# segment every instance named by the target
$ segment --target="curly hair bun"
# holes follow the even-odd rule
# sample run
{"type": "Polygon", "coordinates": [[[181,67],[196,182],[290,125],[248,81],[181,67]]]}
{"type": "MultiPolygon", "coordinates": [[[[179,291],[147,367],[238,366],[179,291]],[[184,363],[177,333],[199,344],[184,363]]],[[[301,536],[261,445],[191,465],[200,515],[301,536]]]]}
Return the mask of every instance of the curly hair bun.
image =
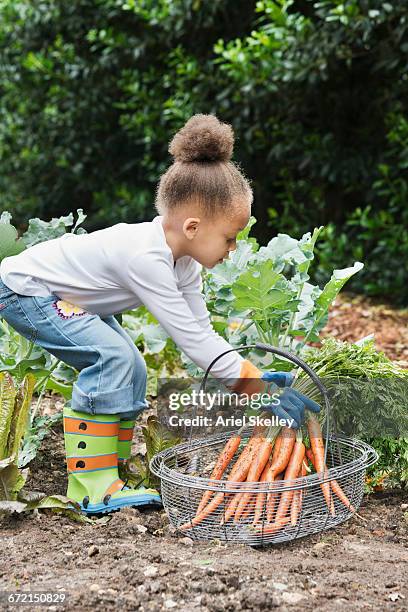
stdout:
{"type": "Polygon", "coordinates": [[[214,162],[221,161],[226,162],[230,160],[232,155],[234,142],[234,134],[231,126],[225,123],[220,122],[215,115],[196,114],[189,119],[184,126],[176,134],[171,141],[169,147],[169,151],[177,161],[186,162],[202,162],[207,161],[214,162]]]}

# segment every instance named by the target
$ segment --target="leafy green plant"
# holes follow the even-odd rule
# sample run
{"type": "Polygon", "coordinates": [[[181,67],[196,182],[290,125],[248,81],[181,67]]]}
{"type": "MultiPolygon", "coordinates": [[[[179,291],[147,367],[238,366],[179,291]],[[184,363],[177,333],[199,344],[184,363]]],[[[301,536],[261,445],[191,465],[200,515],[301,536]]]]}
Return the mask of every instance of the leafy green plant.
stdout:
{"type": "MultiPolygon", "coordinates": [[[[35,418],[43,397],[46,390],[53,390],[63,395],[65,399],[69,399],[72,392],[72,385],[77,375],[77,371],[63,363],[45,350],[26,339],[13,329],[0,315],[0,372],[7,373],[12,384],[18,387],[24,385],[24,380],[33,381],[33,388],[31,394],[38,393],[38,398],[34,409],[28,412],[28,416],[25,422],[26,431],[21,433],[21,438],[25,437],[25,432],[30,442],[28,447],[26,443],[23,457],[18,457],[20,445],[16,452],[16,461],[18,465],[25,466],[28,458],[32,459],[38,446],[33,442],[36,431],[40,440],[42,435],[34,423],[35,418]]],[[[7,211],[2,212],[0,219],[0,261],[6,257],[16,255],[26,248],[47,240],[51,240],[64,234],[67,228],[71,228],[71,233],[85,233],[84,229],[79,226],[86,218],[82,210],[78,208],[76,223],[72,212],[63,217],[51,219],[48,223],[37,218],[30,220],[26,232],[19,238],[16,228],[11,224],[12,215],[7,211]]],[[[13,427],[14,417],[8,426],[13,427]]]]}
{"type": "Polygon", "coordinates": [[[16,501],[20,489],[24,486],[28,471],[20,472],[18,468],[18,453],[26,427],[35,379],[32,374],[27,374],[19,385],[15,384],[10,374],[0,371],[0,422],[1,426],[0,433],[0,500],[16,501]]]}
{"type": "Polygon", "coordinates": [[[388,437],[381,437],[369,438],[368,441],[374,448],[377,452],[379,456],[378,462],[368,470],[366,482],[366,492],[376,491],[388,488],[408,488],[408,436],[402,436],[398,438],[392,438],[388,437]]]}
{"type": "MultiPolygon", "coordinates": [[[[252,217],[248,226],[238,237],[236,250],[232,252],[227,260],[204,273],[204,290],[207,304],[216,331],[225,337],[228,342],[237,347],[259,341],[286,348],[291,351],[299,353],[308,342],[318,340],[320,331],[326,323],[329,307],[349,278],[362,269],[363,264],[358,262],[352,267],[334,271],[331,278],[322,289],[310,283],[309,268],[313,260],[316,241],[323,228],[319,228],[297,240],[285,234],[280,234],[270,240],[266,246],[260,248],[255,240],[249,237],[249,233],[256,220],[252,217]]],[[[288,368],[287,362],[282,362],[281,367],[288,368]]],[[[272,363],[278,364],[276,357],[272,363]]]]}
{"type": "MultiPolygon", "coordinates": [[[[0,372],[0,512],[19,512],[31,510],[37,508],[53,508],[66,509],[69,504],[69,500],[63,496],[54,496],[48,497],[39,492],[35,493],[23,490],[29,472],[28,468],[21,470],[19,462],[19,451],[28,426],[30,411],[30,404],[35,383],[35,376],[28,372],[20,382],[15,382],[8,372],[0,372]]],[[[77,513],[67,510],[72,517],[77,513]]],[[[36,438],[34,445],[38,443],[36,438]]]]}
{"type": "MultiPolygon", "coordinates": [[[[377,487],[406,487],[408,482],[408,414],[407,407],[408,385],[408,370],[403,369],[376,349],[372,337],[356,343],[343,342],[330,338],[323,340],[320,348],[307,347],[301,355],[321,379],[328,390],[335,420],[340,431],[365,440],[375,448],[379,454],[379,461],[368,470],[367,490],[373,490],[377,487]]],[[[319,402],[321,398],[320,393],[314,383],[303,371],[299,371],[294,387],[319,402]]]]}
{"type": "Polygon", "coordinates": [[[75,233],[79,235],[87,233],[85,229],[79,226],[85,221],[87,215],[83,213],[83,209],[77,209],[77,219],[74,224],[74,216],[71,211],[68,215],[57,218],[52,218],[49,222],[38,218],[33,218],[29,220],[28,228],[22,235],[21,239],[27,247],[43,242],[57,238],[67,233],[67,228],[71,228],[69,233],[75,233]]]}
{"type": "Polygon", "coordinates": [[[87,210],[89,227],[95,229],[117,222],[149,218],[154,213],[151,204],[157,178],[169,162],[167,142],[193,112],[212,112],[233,125],[237,138],[236,154],[253,182],[255,193],[254,211],[260,222],[255,231],[263,245],[273,230],[299,235],[317,224],[333,222],[338,236],[344,234],[350,250],[334,262],[334,240],[328,251],[328,271],[350,259],[364,261],[370,273],[358,275],[355,286],[407,300],[403,271],[391,272],[383,257],[392,264],[401,252],[399,222],[406,208],[406,103],[408,82],[405,77],[407,25],[405,0],[390,2],[261,0],[250,2],[147,1],[81,0],[80,8],[70,9],[66,3],[1,0],[0,40],[2,45],[0,80],[2,99],[0,130],[0,208],[12,209],[19,225],[31,216],[58,215],[76,202],[87,210]],[[374,220],[393,206],[392,219],[383,235],[379,224],[359,232],[344,223],[358,206],[363,210],[369,205],[374,220]],[[389,193],[382,195],[376,187],[380,166],[388,166],[389,193]],[[351,244],[356,236],[365,256],[357,256],[351,244]]]}
{"type": "Polygon", "coordinates": [[[42,442],[54,424],[58,422],[62,421],[62,412],[58,412],[52,415],[37,416],[37,417],[31,419],[31,422],[27,428],[22,442],[22,446],[18,458],[18,467],[22,468],[29,464],[36,456],[42,442]]]}
{"type": "Polygon", "coordinates": [[[43,493],[39,491],[27,491],[23,488],[19,493],[17,501],[0,501],[0,513],[18,513],[35,511],[50,511],[55,514],[63,514],[75,522],[95,524],[106,524],[111,518],[111,516],[102,517],[98,519],[90,518],[83,514],[78,503],[62,495],[55,494],[47,496],[43,493]]]}
{"type": "Polygon", "coordinates": [[[142,454],[134,455],[121,467],[120,476],[136,486],[142,486],[156,488],[160,486],[160,480],[152,474],[149,464],[154,455],[181,442],[181,438],[162,424],[157,416],[152,415],[147,418],[146,425],[142,427],[142,432],[146,446],[146,452],[143,456],[142,454]]]}
{"type": "Polygon", "coordinates": [[[7,211],[2,212],[0,218],[0,262],[6,257],[16,255],[21,252],[26,248],[42,242],[54,239],[64,235],[69,227],[71,227],[71,233],[82,234],[86,233],[85,229],[79,226],[85,220],[87,215],[84,214],[82,209],[77,209],[77,219],[74,224],[74,216],[72,212],[65,216],[57,218],[53,218],[49,221],[44,221],[38,218],[33,218],[29,220],[27,229],[19,238],[17,230],[11,223],[12,217],[11,213],[7,211]]]}
{"type": "Polygon", "coordinates": [[[18,238],[18,234],[16,228],[10,223],[11,215],[7,211],[3,211],[0,217],[0,262],[6,257],[16,255],[23,251],[26,247],[24,241],[20,238],[18,238]]]}
{"type": "MultiPolygon", "coordinates": [[[[329,392],[335,418],[339,428],[346,433],[365,438],[380,434],[394,436],[408,431],[408,413],[406,409],[406,401],[408,390],[408,370],[403,369],[375,348],[374,340],[370,337],[355,343],[344,342],[330,338],[324,339],[319,348],[309,347],[303,351],[302,356],[323,382],[329,392]]],[[[297,389],[317,401],[321,399],[320,392],[307,374],[299,370],[295,385],[297,389]]]]}
{"type": "Polygon", "coordinates": [[[142,354],[146,364],[148,376],[147,394],[157,395],[157,379],[164,378],[175,375],[181,371],[181,365],[180,352],[173,340],[167,334],[154,317],[143,305],[136,310],[122,314],[122,326],[129,334],[142,354]]]}
{"type": "Polygon", "coordinates": [[[31,373],[35,378],[34,393],[39,395],[35,406],[30,415],[31,424],[37,413],[44,394],[48,389],[62,394],[67,401],[72,393],[72,385],[77,375],[77,370],[63,363],[45,350],[26,339],[13,329],[5,320],[0,318],[0,371],[7,372],[17,381],[21,381],[27,373],[31,373]]]}
{"type": "MultiPolygon", "coordinates": [[[[28,372],[20,383],[16,383],[8,372],[0,372],[0,513],[7,513],[29,511],[36,509],[49,509],[55,512],[63,512],[74,520],[82,522],[90,522],[88,518],[81,514],[79,505],[64,496],[58,495],[47,496],[43,493],[38,491],[28,491],[24,489],[29,472],[29,468],[19,469],[19,451],[27,430],[33,431],[33,428],[28,428],[31,400],[35,382],[35,376],[28,372]]],[[[32,441],[32,448],[28,443],[24,450],[24,455],[31,450],[31,456],[25,458],[32,459],[38,446],[38,438],[32,441]]],[[[39,429],[37,437],[41,438],[43,429],[39,429]]],[[[37,423],[37,427],[41,424],[37,423]]]]}

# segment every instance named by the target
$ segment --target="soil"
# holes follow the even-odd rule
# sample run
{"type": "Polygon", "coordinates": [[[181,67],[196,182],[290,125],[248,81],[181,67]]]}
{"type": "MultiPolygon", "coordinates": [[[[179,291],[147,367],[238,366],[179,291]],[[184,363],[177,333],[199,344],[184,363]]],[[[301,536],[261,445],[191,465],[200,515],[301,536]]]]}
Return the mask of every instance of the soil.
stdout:
{"type": "MultiPolygon", "coordinates": [[[[190,538],[177,534],[170,526],[164,511],[128,509],[112,514],[108,522],[76,523],[66,516],[47,510],[4,516],[0,521],[0,588],[7,591],[66,592],[66,603],[46,608],[88,611],[113,609],[151,611],[172,610],[189,612],[197,609],[204,612],[259,610],[265,608],[313,610],[376,609],[408,610],[407,572],[408,568],[408,507],[406,495],[395,491],[366,497],[359,511],[362,518],[356,517],[333,530],[287,544],[258,548],[214,542],[193,542],[190,538]]],[[[40,451],[32,463],[27,488],[50,494],[65,494],[66,486],[62,425],[58,422],[43,441],[40,451]]],[[[23,607],[5,605],[4,610],[28,609],[23,607]]]]}
{"type": "Polygon", "coordinates": [[[328,323],[322,333],[323,336],[329,336],[352,342],[374,333],[374,338],[377,349],[381,350],[390,358],[398,362],[401,367],[408,368],[408,309],[397,309],[388,304],[384,304],[362,296],[344,292],[336,298],[335,303],[330,310],[328,323]]]}
{"type": "MultiPolygon", "coordinates": [[[[174,532],[164,511],[128,509],[115,513],[103,521],[79,523],[65,515],[46,510],[0,516],[0,600],[3,610],[37,610],[45,607],[8,605],[1,591],[65,592],[65,603],[45,606],[48,610],[123,610],[158,611],[165,610],[210,612],[257,610],[272,608],[280,610],[373,610],[381,609],[408,610],[408,493],[394,491],[379,493],[365,498],[357,516],[333,530],[286,544],[257,548],[213,542],[194,542],[189,538],[174,532]]],[[[407,361],[406,320],[384,308],[378,311],[362,300],[348,296],[338,301],[327,328],[331,335],[353,340],[378,330],[377,345],[393,358],[407,361]],[[370,309],[369,316],[362,315],[361,309],[370,309]]],[[[57,422],[44,439],[36,457],[31,464],[26,490],[65,495],[66,475],[62,422],[57,422]]],[[[61,399],[56,396],[44,399],[40,412],[50,414],[61,409],[61,399]]],[[[140,427],[135,438],[133,451],[141,451],[140,427]]]]}

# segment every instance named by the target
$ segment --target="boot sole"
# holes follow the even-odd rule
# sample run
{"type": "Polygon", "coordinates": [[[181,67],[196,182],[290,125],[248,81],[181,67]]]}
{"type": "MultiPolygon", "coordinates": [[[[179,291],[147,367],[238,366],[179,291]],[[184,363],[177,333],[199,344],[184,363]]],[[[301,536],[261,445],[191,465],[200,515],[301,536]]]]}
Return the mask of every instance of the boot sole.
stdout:
{"type": "Polygon", "coordinates": [[[126,507],[151,506],[159,508],[163,507],[160,497],[156,497],[151,495],[140,495],[132,501],[131,499],[123,500],[110,500],[107,506],[103,503],[95,504],[90,504],[85,508],[82,503],[78,502],[81,508],[82,513],[87,515],[100,514],[104,514],[118,511],[122,508],[126,507]]]}

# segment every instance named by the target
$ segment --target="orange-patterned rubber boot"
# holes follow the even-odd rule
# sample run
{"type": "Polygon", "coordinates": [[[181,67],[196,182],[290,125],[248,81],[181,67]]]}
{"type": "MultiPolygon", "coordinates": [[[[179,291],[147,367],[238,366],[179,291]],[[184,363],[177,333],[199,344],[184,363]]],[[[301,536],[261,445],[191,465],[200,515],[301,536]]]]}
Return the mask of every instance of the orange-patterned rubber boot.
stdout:
{"type": "Polygon", "coordinates": [[[64,427],[64,436],[67,460],[68,482],[67,497],[79,503],[83,513],[88,514],[108,513],[124,507],[153,505],[161,507],[161,499],[159,493],[154,489],[130,489],[119,476],[118,469],[118,437],[120,425],[120,415],[93,415],[77,411],[64,407],[63,415],[64,427]]]}

